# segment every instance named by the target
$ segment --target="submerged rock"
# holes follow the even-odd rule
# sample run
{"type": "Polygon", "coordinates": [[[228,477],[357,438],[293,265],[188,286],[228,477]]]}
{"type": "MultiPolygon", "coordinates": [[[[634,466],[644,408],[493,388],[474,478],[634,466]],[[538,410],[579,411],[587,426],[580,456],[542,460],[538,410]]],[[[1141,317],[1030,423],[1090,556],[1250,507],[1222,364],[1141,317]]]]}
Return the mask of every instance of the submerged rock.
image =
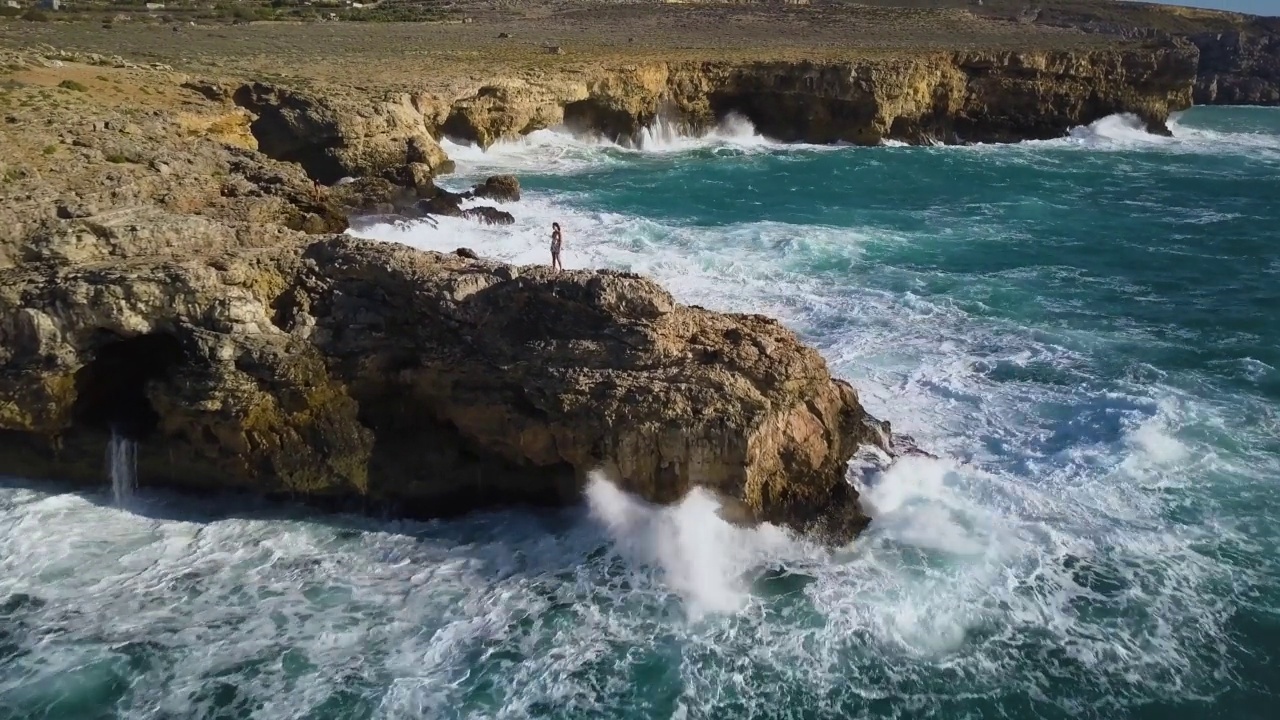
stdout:
{"type": "Polygon", "coordinates": [[[509,213],[490,206],[479,206],[466,209],[462,212],[461,216],[465,218],[492,225],[508,225],[514,223],[514,217],[509,213]]]}

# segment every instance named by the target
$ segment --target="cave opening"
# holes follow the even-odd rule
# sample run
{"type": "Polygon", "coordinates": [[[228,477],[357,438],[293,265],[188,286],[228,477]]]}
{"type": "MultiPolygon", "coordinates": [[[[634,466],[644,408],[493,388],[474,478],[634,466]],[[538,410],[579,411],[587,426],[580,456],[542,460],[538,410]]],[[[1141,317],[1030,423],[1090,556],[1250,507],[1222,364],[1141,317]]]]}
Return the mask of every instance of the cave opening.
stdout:
{"type": "Polygon", "coordinates": [[[161,331],[123,339],[113,333],[107,334],[90,362],[77,371],[75,378],[77,396],[73,408],[73,421],[82,427],[118,435],[137,441],[146,439],[158,426],[159,416],[151,404],[146,391],[149,382],[167,377],[183,360],[184,354],[180,341],[172,335],[161,331]]]}

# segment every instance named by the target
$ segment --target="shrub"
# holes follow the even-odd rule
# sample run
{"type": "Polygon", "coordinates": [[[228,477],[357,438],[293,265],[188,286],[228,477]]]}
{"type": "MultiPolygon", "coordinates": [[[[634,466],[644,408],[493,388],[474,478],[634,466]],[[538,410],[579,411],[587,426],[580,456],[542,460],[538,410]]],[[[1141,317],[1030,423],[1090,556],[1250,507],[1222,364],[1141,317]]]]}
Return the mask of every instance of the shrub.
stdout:
{"type": "Polygon", "coordinates": [[[84,92],[88,90],[86,86],[76,81],[68,79],[59,83],[58,87],[68,90],[80,92],[84,92]]]}
{"type": "Polygon", "coordinates": [[[50,20],[49,14],[37,9],[29,9],[20,16],[23,20],[35,22],[46,22],[50,20]]]}

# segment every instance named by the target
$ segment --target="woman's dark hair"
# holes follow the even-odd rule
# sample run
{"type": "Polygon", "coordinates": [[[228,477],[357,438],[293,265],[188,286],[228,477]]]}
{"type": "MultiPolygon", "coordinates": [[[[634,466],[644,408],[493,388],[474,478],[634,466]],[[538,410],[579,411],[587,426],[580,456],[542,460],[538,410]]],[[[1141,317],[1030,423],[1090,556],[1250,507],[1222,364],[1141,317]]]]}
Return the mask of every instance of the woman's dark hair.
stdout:
{"type": "Polygon", "coordinates": [[[553,222],[553,228],[558,230],[560,227],[558,222],[553,222]]]}

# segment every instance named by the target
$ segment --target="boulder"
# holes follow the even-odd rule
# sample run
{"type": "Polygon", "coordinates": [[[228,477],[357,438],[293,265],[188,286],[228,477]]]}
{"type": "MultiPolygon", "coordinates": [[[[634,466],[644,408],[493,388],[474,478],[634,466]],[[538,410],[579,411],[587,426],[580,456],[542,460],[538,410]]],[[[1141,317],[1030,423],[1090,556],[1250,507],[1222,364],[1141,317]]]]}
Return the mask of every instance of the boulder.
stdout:
{"type": "Polygon", "coordinates": [[[460,195],[446,192],[442,192],[432,197],[418,201],[414,206],[417,211],[423,214],[456,217],[460,217],[464,214],[461,205],[462,199],[460,195]]]}
{"type": "Polygon", "coordinates": [[[335,202],[346,209],[348,213],[358,215],[403,213],[413,211],[417,198],[417,193],[413,190],[402,187],[382,178],[374,177],[363,177],[339,184],[328,191],[335,202]]]}
{"type": "Polygon", "coordinates": [[[519,180],[513,175],[498,175],[489,177],[482,183],[475,186],[472,192],[475,197],[491,199],[500,202],[508,202],[519,201],[521,196],[519,180]]]}

